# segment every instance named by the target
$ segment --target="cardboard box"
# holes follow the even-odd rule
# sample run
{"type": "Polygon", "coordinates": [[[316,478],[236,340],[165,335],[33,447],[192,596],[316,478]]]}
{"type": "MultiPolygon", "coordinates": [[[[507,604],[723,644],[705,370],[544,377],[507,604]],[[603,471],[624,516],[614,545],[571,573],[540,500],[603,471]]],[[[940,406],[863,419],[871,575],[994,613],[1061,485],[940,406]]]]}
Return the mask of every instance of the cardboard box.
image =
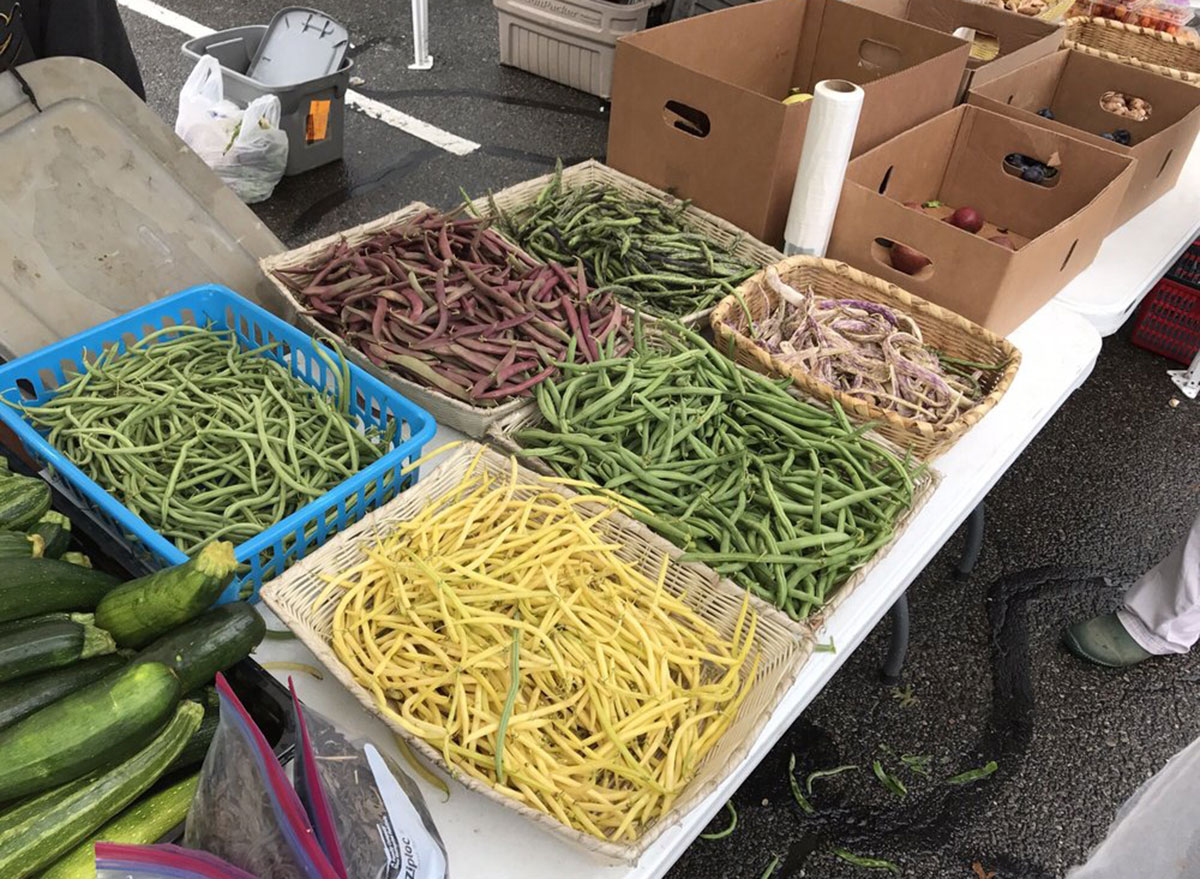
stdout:
{"type": "Polygon", "coordinates": [[[839,0],[762,0],[651,29],[622,39],[617,46],[607,164],[679,196],[726,219],[768,244],[780,246],[811,103],[782,104],[791,87],[809,90],[821,79],[847,79],[864,86],[866,95],[854,147],[860,153],[954,105],[969,46],[965,41],[839,0]]]}
{"type": "Polygon", "coordinates": [[[964,104],[899,136],[850,162],[827,256],[861,268],[1001,334],[1010,333],[1092,262],[1132,179],[1136,160],[1048,129],[964,104]],[[934,200],[953,207],[973,207],[994,226],[1011,230],[1016,251],[946,223],[938,217],[904,205],[934,200]],[[1032,184],[1006,169],[1004,157],[1012,152],[1027,155],[1058,168],[1054,185],[1032,184]],[[893,269],[885,242],[900,242],[928,256],[932,263],[912,276],[893,269]]]}
{"type": "Polygon", "coordinates": [[[998,53],[988,61],[969,55],[960,90],[960,100],[972,85],[982,84],[1059,50],[1062,40],[1062,31],[1058,24],[985,5],[975,0],[858,0],[866,7],[890,16],[912,22],[950,34],[962,26],[974,29],[980,49],[990,46],[998,53]]]}
{"type": "Polygon", "coordinates": [[[1077,138],[1121,155],[1134,157],[1139,161],[1123,202],[1115,216],[1113,226],[1119,226],[1171,189],[1175,184],[1200,129],[1200,87],[1144,70],[1071,50],[1064,50],[971,90],[969,103],[1077,138]],[[1101,107],[1101,97],[1110,89],[1147,100],[1153,109],[1148,119],[1139,121],[1113,114],[1101,107]],[[1120,128],[1128,129],[1134,138],[1132,146],[1122,146],[1099,135],[1120,128]],[[1049,107],[1056,119],[1049,120],[1036,115],[1038,110],[1049,107]]]}

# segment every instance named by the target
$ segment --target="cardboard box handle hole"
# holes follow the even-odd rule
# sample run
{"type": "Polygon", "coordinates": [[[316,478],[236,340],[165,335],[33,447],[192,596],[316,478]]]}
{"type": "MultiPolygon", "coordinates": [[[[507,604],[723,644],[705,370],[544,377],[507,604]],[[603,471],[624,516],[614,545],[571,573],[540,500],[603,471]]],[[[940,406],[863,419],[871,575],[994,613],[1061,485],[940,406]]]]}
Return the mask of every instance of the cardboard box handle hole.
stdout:
{"type": "Polygon", "coordinates": [[[928,256],[922,252],[905,244],[882,237],[876,237],[871,244],[871,255],[879,264],[904,274],[915,280],[922,281],[929,279],[934,273],[934,265],[928,256]],[[905,252],[899,264],[893,261],[893,248],[898,247],[904,248],[905,252]],[[925,264],[919,267],[920,260],[925,260],[925,264]],[[912,268],[912,271],[906,271],[905,268],[912,268]],[[909,261],[906,266],[903,260],[909,261]]]}
{"type": "Polygon", "coordinates": [[[1164,158],[1163,162],[1158,171],[1156,175],[1156,179],[1162,175],[1166,168],[1173,154],[1173,149],[1171,149],[1164,158]]]}
{"type": "Polygon", "coordinates": [[[1025,183],[1043,188],[1052,188],[1058,185],[1062,177],[1061,170],[1058,166],[1049,165],[1037,158],[1024,154],[1014,152],[1006,154],[1001,162],[1004,173],[1025,183]]]}
{"type": "Polygon", "coordinates": [[[890,45],[870,39],[864,39],[860,44],[858,52],[860,67],[870,71],[880,78],[901,68],[902,55],[899,49],[890,45]]]}
{"type": "Polygon", "coordinates": [[[1065,270],[1074,252],[1078,243],[1078,239],[1076,239],[1070,247],[1060,267],[1060,272],[1065,270]]]}
{"type": "Polygon", "coordinates": [[[884,175],[878,188],[878,193],[881,195],[885,194],[887,188],[890,181],[890,177],[894,169],[894,165],[888,167],[884,175]]]}
{"type": "Polygon", "coordinates": [[[708,115],[704,112],[676,100],[669,100],[664,105],[663,116],[664,122],[670,127],[674,128],[694,137],[701,138],[707,137],[711,130],[711,123],[708,115]]]}

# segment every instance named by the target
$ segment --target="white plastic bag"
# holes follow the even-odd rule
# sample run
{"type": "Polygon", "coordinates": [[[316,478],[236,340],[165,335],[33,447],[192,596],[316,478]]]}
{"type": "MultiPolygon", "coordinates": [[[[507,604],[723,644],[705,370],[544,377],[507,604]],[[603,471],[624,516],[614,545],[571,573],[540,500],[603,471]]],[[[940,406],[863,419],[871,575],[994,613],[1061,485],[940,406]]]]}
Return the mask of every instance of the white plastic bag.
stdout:
{"type": "Polygon", "coordinates": [[[275,95],[265,95],[254,100],[243,110],[237,104],[224,99],[220,64],[214,56],[204,55],[198,61],[181,90],[175,132],[245,203],[256,203],[268,199],[286,169],[288,150],[287,136],[279,127],[282,106],[275,95]]]}

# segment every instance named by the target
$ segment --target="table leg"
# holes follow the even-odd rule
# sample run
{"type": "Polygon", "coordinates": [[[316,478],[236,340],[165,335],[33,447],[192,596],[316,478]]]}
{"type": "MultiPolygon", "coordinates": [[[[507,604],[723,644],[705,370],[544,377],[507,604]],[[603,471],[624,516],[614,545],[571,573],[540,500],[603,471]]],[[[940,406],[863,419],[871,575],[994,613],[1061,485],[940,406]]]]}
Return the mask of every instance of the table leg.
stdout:
{"type": "Polygon", "coordinates": [[[965,544],[962,555],[956,569],[955,576],[960,579],[968,577],[972,572],[979,558],[983,543],[985,526],[985,513],[984,504],[982,500],[972,511],[967,520],[967,531],[965,544]]]}
{"type": "Polygon", "coordinates": [[[891,630],[887,656],[881,671],[881,680],[888,685],[898,685],[901,679],[901,674],[908,646],[910,622],[907,594],[903,593],[890,608],[891,630]]]}

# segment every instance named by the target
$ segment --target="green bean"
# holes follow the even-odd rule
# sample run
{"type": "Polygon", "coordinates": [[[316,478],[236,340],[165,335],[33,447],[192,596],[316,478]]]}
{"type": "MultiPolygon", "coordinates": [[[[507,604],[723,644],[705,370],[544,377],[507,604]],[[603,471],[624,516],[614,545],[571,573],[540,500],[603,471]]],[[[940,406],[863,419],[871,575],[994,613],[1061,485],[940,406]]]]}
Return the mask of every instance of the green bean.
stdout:
{"type": "Polygon", "coordinates": [[[327,395],[294,378],[278,341],[245,349],[232,331],[188,325],[158,329],[121,353],[111,345],[38,406],[19,407],[30,421],[47,432],[48,441],[182,551],[192,554],[207,542],[225,537],[247,540],[383,455],[392,434],[363,429],[350,411],[349,366],[317,346],[315,356],[325,364],[327,395]]]}
{"type": "Polygon", "coordinates": [[[560,475],[595,482],[647,507],[632,514],[684,549],[684,559],[705,562],[799,620],[809,615],[893,536],[895,521],[912,502],[913,463],[898,459],[836,413],[828,413],[794,399],[785,386],[735,366],[695,334],[666,321],[650,334],[635,320],[635,348],[607,382],[598,371],[579,369],[550,381],[536,400],[545,420],[513,435],[525,456],[537,458],[560,475]]]}
{"type": "Polygon", "coordinates": [[[530,204],[506,212],[491,202],[490,210],[497,218],[497,228],[537,257],[569,264],[581,260],[592,288],[616,294],[620,300],[660,316],[682,316],[711,307],[734,286],[752,275],[760,265],[739,255],[740,240],[725,245],[695,231],[685,213],[688,202],[672,204],[653,198],[628,196],[611,184],[597,182],[574,187],[563,183],[560,166],[551,181],[530,204]]]}

